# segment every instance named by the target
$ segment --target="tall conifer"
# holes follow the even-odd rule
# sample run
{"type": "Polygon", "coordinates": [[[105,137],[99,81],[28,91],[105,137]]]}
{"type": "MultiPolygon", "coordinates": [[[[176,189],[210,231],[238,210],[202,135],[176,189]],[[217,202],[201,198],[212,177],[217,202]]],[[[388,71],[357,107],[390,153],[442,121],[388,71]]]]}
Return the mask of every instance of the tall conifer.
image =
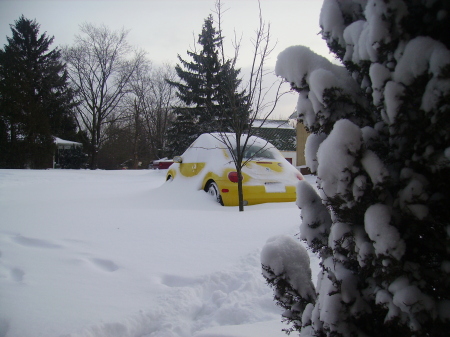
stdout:
{"type": "Polygon", "coordinates": [[[323,2],[320,20],[322,36],[344,66],[333,64],[305,47],[299,46],[290,47],[278,55],[276,73],[285,78],[299,94],[298,107],[301,121],[312,133],[307,140],[307,161],[317,176],[318,193],[305,181],[298,183],[297,204],[301,210],[300,237],[321,259],[317,285],[312,289],[309,277],[305,277],[305,259],[281,239],[276,247],[270,242],[264,250],[263,268],[266,279],[275,289],[275,299],[285,310],[283,318],[292,325],[288,330],[300,332],[300,336],[384,336],[448,336],[450,325],[450,228],[449,224],[450,176],[450,54],[448,34],[444,34],[450,23],[448,1],[370,0],[366,1],[328,0],[323,2]]]}
{"type": "Polygon", "coordinates": [[[180,82],[167,81],[177,89],[177,94],[183,104],[175,109],[177,117],[169,131],[169,148],[176,154],[180,154],[202,133],[221,131],[232,131],[230,109],[231,105],[230,98],[230,91],[235,99],[239,101],[238,105],[242,106],[242,119],[246,120],[245,94],[237,89],[240,83],[238,77],[240,70],[234,68],[229,60],[221,60],[220,48],[222,43],[221,33],[215,29],[213,16],[209,15],[205,20],[198,42],[202,49],[186,52],[192,60],[188,61],[178,56],[180,63],[175,66],[180,82]]]}
{"type": "Polygon", "coordinates": [[[61,54],[59,49],[49,50],[54,38],[45,34],[39,35],[39,24],[34,20],[29,20],[22,16],[11,26],[12,36],[7,38],[8,43],[0,51],[0,108],[1,124],[0,129],[2,146],[0,152],[0,166],[20,168],[25,165],[36,168],[47,167],[51,164],[53,148],[53,136],[66,137],[73,136],[76,128],[74,121],[70,114],[72,106],[72,93],[67,84],[67,75],[64,64],[60,62],[61,54]]]}

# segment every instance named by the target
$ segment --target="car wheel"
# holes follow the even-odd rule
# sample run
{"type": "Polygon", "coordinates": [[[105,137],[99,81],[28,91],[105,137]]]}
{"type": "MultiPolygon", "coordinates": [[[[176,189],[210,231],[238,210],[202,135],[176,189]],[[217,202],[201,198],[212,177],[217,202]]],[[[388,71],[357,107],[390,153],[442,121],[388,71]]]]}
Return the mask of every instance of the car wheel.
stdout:
{"type": "Polygon", "coordinates": [[[222,199],[217,185],[215,182],[210,182],[207,186],[206,191],[209,195],[213,197],[216,201],[222,205],[223,205],[222,199]]]}

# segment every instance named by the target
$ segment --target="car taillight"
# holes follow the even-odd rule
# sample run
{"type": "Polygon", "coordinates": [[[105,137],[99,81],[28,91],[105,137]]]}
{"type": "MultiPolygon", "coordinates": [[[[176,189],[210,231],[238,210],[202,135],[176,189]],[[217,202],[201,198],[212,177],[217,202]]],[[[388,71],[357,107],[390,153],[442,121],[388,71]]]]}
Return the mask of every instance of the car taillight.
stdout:
{"type": "Polygon", "coordinates": [[[303,180],[304,179],[302,175],[299,173],[296,174],[298,180],[303,180]]]}
{"type": "Polygon", "coordinates": [[[229,172],[228,177],[228,179],[232,182],[237,183],[238,181],[238,173],[233,171],[234,172],[229,172]]]}

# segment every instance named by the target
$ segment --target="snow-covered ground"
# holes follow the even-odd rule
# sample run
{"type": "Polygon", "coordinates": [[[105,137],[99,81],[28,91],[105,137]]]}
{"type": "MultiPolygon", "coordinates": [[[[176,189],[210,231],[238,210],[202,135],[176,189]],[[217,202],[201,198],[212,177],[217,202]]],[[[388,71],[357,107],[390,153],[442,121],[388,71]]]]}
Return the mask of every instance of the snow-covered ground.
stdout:
{"type": "MultiPolygon", "coordinates": [[[[189,184],[164,183],[165,171],[4,170],[0,170],[0,337],[107,336],[145,336],[150,337],[223,336],[285,336],[280,318],[281,309],[274,304],[272,292],[261,275],[260,258],[261,249],[270,237],[281,234],[294,235],[298,233],[300,212],[294,203],[266,204],[246,207],[245,212],[239,213],[236,207],[222,207],[209,198],[205,192],[191,190],[189,184]]],[[[318,271],[318,260],[311,255],[314,284],[318,271]]]]}

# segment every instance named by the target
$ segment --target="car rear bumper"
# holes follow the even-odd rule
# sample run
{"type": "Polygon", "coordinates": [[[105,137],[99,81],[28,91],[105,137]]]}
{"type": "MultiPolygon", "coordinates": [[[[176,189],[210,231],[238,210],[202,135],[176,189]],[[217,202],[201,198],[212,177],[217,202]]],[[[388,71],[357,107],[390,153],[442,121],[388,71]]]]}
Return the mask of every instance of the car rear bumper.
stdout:
{"type": "MultiPolygon", "coordinates": [[[[275,192],[271,193],[267,192],[264,186],[244,186],[243,187],[244,205],[251,205],[274,202],[291,202],[296,200],[296,190],[295,186],[286,186],[286,192],[275,192]]],[[[220,192],[224,206],[239,206],[238,190],[237,183],[230,186],[219,186],[220,192]]]]}

